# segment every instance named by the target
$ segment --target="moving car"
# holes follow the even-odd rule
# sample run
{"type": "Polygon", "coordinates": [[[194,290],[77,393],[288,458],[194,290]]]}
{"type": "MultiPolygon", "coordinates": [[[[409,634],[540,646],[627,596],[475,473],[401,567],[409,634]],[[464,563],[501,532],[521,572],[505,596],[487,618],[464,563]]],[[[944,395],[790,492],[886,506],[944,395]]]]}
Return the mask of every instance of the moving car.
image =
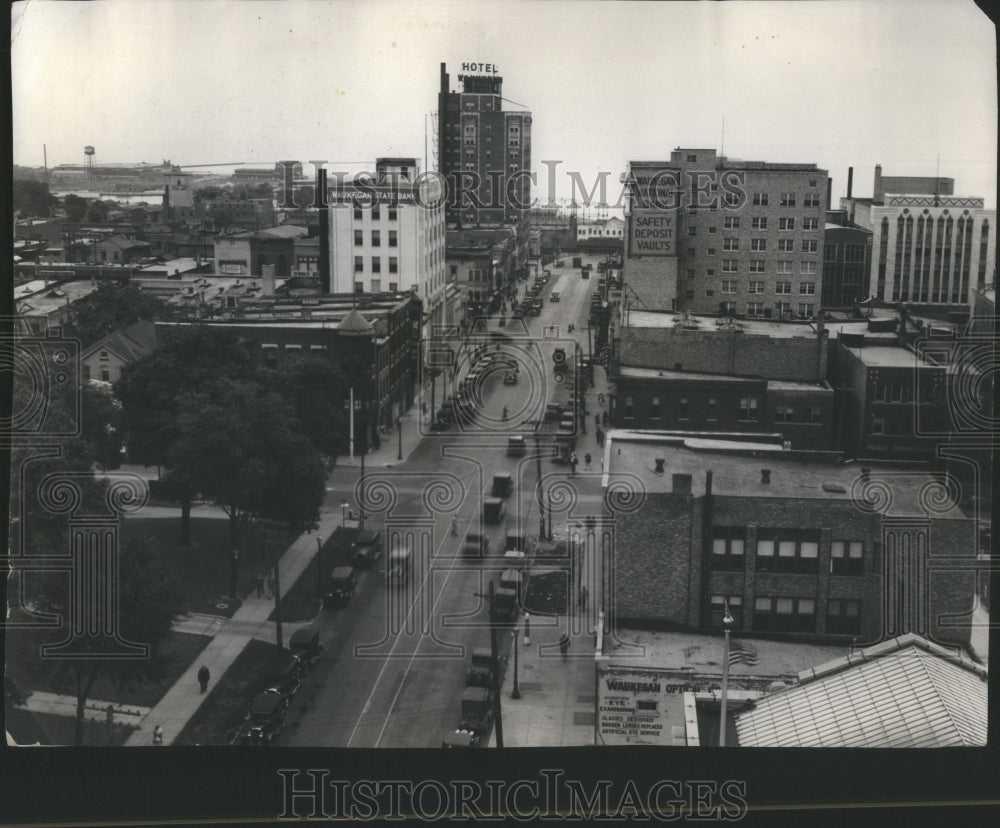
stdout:
{"type": "Polygon", "coordinates": [[[483,518],[485,523],[490,524],[498,524],[503,521],[505,514],[505,506],[503,502],[500,498],[490,497],[484,499],[483,508],[483,518]]]}
{"type": "Polygon", "coordinates": [[[517,373],[508,371],[504,377],[504,385],[516,385],[518,380],[517,379],[517,373]]]}
{"type": "Polygon", "coordinates": [[[484,557],[488,555],[489,549],[489,539],[478,533],[469,532],[466,536],[462,552],[464,556],[473,557],[484,557]]]}
{"type": "Polygon", "coordinates": [[[402,586],[408,583],[412,564],[412,548],[408,542],[397,540],[388,556],[387,580],[390,585],[402,586]]]}
{"type": "Polygon", "coordinates": [[[526,446],[524,436],[515,436],[508,438],[507,453],[508,456],[523,456],[526,451],[526,446]]]}
{"type": "Polygon", "coordinates": [[[507,497],[513,492],[513,479],[511,473],[497,473],[493,475],[491,493],[492,497],[507,497]]]}
{"type": "Polygon", "coordinates": [[[550,302],[560,302],[560,292],[556,291],[552,291],[550,295],[550,302]]]}
{"type": "Polygon", "coordinates": [[[382,551],[382,538],[380,532],[372,530],[362,530],[352,545],[352,562],[355,567],[371,568],[380,558],[382,551]]]}

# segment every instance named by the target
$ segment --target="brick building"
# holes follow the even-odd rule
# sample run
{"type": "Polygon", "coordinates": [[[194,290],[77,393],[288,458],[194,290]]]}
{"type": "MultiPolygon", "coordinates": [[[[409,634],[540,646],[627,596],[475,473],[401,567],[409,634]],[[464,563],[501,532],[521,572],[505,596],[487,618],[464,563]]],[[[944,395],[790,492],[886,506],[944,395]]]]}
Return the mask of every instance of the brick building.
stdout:
{"type": "Polygon", "coordinates": [[[254,199],[223,196],[219,198],[198,201],[195,205],[194,212],[195,217],[200,220],[203,229],[210,232],[224,232],[234,226],[247,230],[261,230],[276,226],[276,216],[272,199],[254,199]]]}
{"type": "Polygon", "coordinates": [[[828,173],[813,164],[755,162],[719,157],[714,149],[677,148],[667,161],[630,161],[627,177],[628,201],[626,212],[624,280],[639,305],[651,310],[682,309],[700,313],[720,312],[751,317],[814,317],[818,311],[825,209],[828,205],[828,173]]]}
{"type": "Polygon", "coordinates": [[[969,566],[976,554],[975,524],[954,505],[943,477],[912,467],[883,464],[863,468],[824,453],[783,451],[782,447],[612,431],[605,447],[604,601],[613,626],[634,624],[669,628],[720,628],[726,603],[734,619],[734,630],[769,636],[842,641],[865,644],[913,631],[943,643],[968,644],[970,625],[948,623],[972,611],[977,575],[969,566]]]}
{"type": "Polygon", "coordinates": [[[217,238],[214,244],[216,274],[228,276],[261,276],[265,266],[273,266],[275,275],[283,279],[289,278],[295,261],[295,240],[308,234],[307,228],[288,225],[259,231],[243,232],[217,238]]]}
{"type": "Polygon", "coordinates": [[[872,232],[868,229],[828,220],[825,224],[823,239],[823,253],[820,306],[824,309],[840,309],[851,308],[868,298],[868,277],[871,265],[872,232]]]}
{"type": "Polygon", "coordinates": [[[462,64],[462,71],[469,73],[457,76],[463,87],[459,92],[452,92],[445,63],[441,63],[438,103],[439,172],[447,179],[450,194],[447,212],[447,222],[462,227],[487,226],[519,221],[530,205],[531,138],[532,116],[530,111],[504,111],[501,91],[503,79],[493,64],[462,64]]]}

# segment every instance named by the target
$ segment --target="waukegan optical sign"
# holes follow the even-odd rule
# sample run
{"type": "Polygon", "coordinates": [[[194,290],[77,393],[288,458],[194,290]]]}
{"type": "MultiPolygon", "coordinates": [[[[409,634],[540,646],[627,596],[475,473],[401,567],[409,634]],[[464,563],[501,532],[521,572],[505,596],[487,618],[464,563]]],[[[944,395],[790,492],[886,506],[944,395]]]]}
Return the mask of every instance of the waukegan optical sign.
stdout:
{"type": "Polygon", "coordinates": [[[629,219],[629,230],[628,239],[630,256],[677,256],[677,210],[634,210],[629,219]]]}

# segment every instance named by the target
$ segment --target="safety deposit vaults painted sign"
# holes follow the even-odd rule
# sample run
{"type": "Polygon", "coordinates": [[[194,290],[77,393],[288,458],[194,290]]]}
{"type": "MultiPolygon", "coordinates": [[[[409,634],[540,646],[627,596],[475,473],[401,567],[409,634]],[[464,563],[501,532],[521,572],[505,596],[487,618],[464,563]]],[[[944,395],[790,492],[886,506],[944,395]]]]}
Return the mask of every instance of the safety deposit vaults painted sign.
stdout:
{"type": "Polygon", "coordinates": [[[636,210],[629,218],[629,256],[677,256],[677,210],[655,211],[636,210]]]}

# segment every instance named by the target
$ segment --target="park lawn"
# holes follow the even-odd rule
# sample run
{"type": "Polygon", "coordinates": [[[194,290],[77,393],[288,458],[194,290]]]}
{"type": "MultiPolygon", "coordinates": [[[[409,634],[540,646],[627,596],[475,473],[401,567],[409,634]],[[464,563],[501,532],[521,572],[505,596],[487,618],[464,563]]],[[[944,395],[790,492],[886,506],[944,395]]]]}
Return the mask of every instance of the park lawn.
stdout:
{"type": "MultiPolygon", "coordinates": [[[[109,728],[106,722],[98,720],[85,720],[83,730],[83,746],[123,746],[136,727],[115,723],[109,728]]],[[[75,733],[76,721],[75,717],[44,713],[33,713],[36,719],[51,741],[51,745],[68,746],[75,745],[75,733]]]]}
{"type": "Polygon", "coordinates": [[[569,577],[567,572],[564,568],[529,576],[527,589],[523,600],[524,610],[530,614],[543,615],[559,615],[566,614],[568,605],[567,594],[569,577]]]}
{"type": "Polygon", "coordinates": [[[172,745],[229,745],[236,739],[244,723],[248,705],[258,693],[264,689],[268,679],[267,669],[270,662],[280,651],[275,644],[252,639],[219,680],[210,689],[207,697],[174,741],[172,745]]]}
{"type": "MultiPolygon", "coordinates": [[[[256,577],[258,570],[266,570],[271,559],[262,547],[261,533],[254,525],[247,529],[240,544],[236,601],[229,597],[230,565],[229,520],[217,518],[191,518],[191,545],[179,546],[180,519],[179,512],[177,518],[127,518],[124,522],[123,537],[126,542],[149,539],[161,544],[182,581],[187,598],[184,611],[231,617],[238,608],[243,598],[256,590],[256,577]]],[[[290,531],[286,538],[275,543],[277,554],[282,554],[295,537],[290,531]]]]}
{"type": "MultiPolygon", "coordinates": [[[[322,547],[322,578],[318,576],[315,561],[305,568],[295,583],[289,586],[282,583],[281,612],[282,621],[290,623],[314,620],[322,606],[322,598],[320,592],[320,585],[325,593],[332,570],[338,566],[350,565],[351,546],[359,531],[356,527],[337,527],[322,547]]],[[[275,621],[276,615],[273,609],[268,620],[275,621]]]]}
{"type": "MultiPolygon", "coordinates": [[[[212,640],[210,636],[173,632],[161,643],[157,654],[161,679],[119,687],[113,678],[102,675],[93,683],[88,699],[112,702],[127,706],[154,707],[164,695],[212,640]]],[[[23,692],[36,691],[75,695],[73,688],[57,679],[32,644],[32,639],[16,630],[7,632],[6,649],[6,668],[23,692]]],[[[53,633],[52,640],[57,641],[66,634],[60,630],[53,633]]]]}

